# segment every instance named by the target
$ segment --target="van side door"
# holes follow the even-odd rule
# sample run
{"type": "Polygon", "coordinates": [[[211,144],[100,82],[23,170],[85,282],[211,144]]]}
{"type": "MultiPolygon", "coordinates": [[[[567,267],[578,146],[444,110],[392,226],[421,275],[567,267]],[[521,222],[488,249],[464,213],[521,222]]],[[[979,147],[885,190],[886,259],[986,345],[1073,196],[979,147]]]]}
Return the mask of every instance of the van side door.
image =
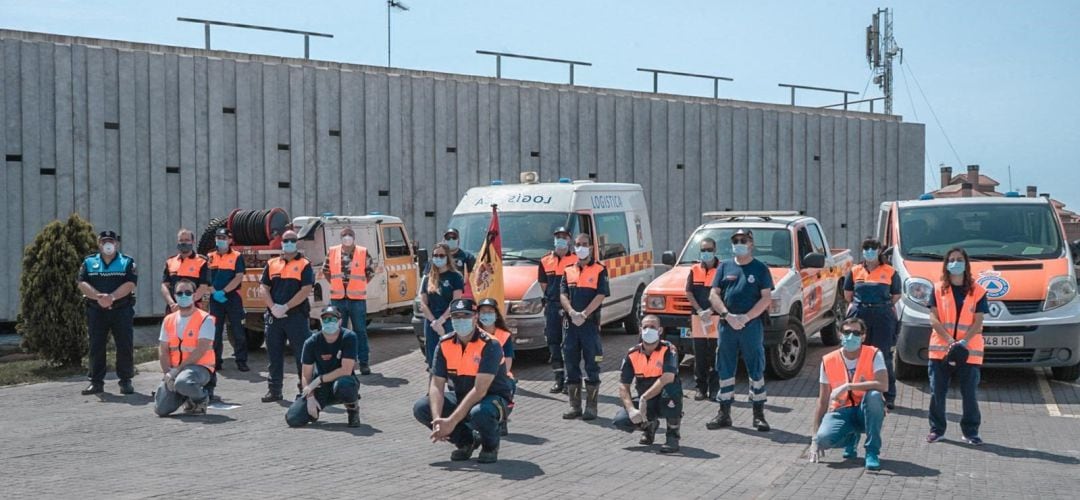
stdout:
{"type": "Polygon", "coordinates": [[[403,224],[395,223],[382,225],[380,230],[381,234],[382,253],[384,257],[383,264],[378,272],[386,276],[387,293],[385,299],[386,308],[409,307],[417,292],[417,275],[410,242],[408,238],[403,224]]]}

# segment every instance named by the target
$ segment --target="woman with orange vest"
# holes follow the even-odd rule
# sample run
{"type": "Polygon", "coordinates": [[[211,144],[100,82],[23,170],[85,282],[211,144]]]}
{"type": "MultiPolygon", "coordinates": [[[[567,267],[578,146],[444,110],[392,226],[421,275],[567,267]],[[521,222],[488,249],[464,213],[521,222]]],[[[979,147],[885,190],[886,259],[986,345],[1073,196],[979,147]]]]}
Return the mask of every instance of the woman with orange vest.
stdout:
{"type": "Polygon", "coordinates": [[[355,231],[350,227],[345,227],[340,232],[341,244],[330,247],[323,266],[323,275],[330,283],[330,293],[331,303],[343,316],[341,328],[351,328],[357,338],[356,362],[361,374],[366,375],[371,373],[369,365],[369,344],[366,329],[366,291],[368,282],[374,275],[372,259],[366,248],[355,244],[355,231]]]}
{"type": "Polygon", "coordinates": [[[967,252],[960,248],[953,248],[947,253],[943,263],[942,280],[935,287],[929,301],[931,329],[929,345],[929,372],[931,397],[929,415],[931,431],[926,442],[931,443],[943,440],[947,424],[945,407],[950,378],[955,374],[959,379],[962,398],[963,413],[960,424],[964,441],[975,446],[981,445],[983,441],[979,435],[981,416],[977,400],[977,389],[980,379],[980,368],[984,358],[983,317],[989,310],[985,289],[973,281],[967,252]]]}
{"type": "Polygon", "coordinates": [[[697,390],[694,399],[698,401],[707,399],[715,400],[719,392],[719,376],[715,365],[717,346],[719,318],[713,315],[709,297],[719,262],[716,256],[716,241],[711,238],[703,238],[699,245],[699,261],[694,263],[688,276],[685,294],[696,314],[691,316],[691,329],[694,360],[694,371],[697,390]]]}
{"type": "MultiPolygon", "coordinates": [[[[503,351],[503,364],[506,368],[507,375],[511,380],[515,393],[517,382],[511,370],[514,358],[514,347],[511,333],[499,308],[498,300],[491,298],[485,298],[477,305],[479,327],[486,333],[496,338],[502,347],[503,351]]],[[[504,436],[508,434],[508,417],[515,405],[512,396],[507,409],[507,417],[500,424],[500,435],[504,436]]]]}
{"type": "Polygon", "coordinates": [[[896,341],[898,319],[893,305],[901,298],[901,284],[899,276],[891,266],[884,261],[884,257],[881,253],[882,246],[878,240],[869,238],[862,242],[862,264],[853,267],[844,280],[843,286],[845,301],[850,304],[847,316],[862,319],[867,325],[866,344],[877,348],[882,352],[888,374],[888,388],[885,394],[886,407],[891,410],[894,406],[896,391],[893,363],[893,351],[896,341]]]}
{"type": "Polygon", "coordinates": [[[159,361],[163,374],[162,381],[155,395],[154,411],[159,416],[168,416],[184,404],[186,413],[205,414],[210,395],[205,387],[210,382],[215,366],[215,355],[213,350],[214,332],[214,320],[211,315],[194,306],[195,283],[184,278],[177,282],[174,288],[178,310],[167,315],[163,322],[159,338],[159,361]]]}
{"type": "Polygon", "coordinates": [[[630,349],[623,361],[621,367],[619,396],[623,406],[616,414],[612,422],[616,428],[629,432],[639,429],[643,431],[639,444],[653,445],[660,418],[666,419],[666,431],[665,442],[660,449],[660,453],[673,453],[679,451],[680,429],[682,410],[682,388],[678,373],[678,357],[675,346],[660,339],[661,324],[657,316],[649,315],[642,318],[641,342],[630,349]],[[631,397],[631,384],[634,384],[638,397],[635,402],[631,397]]]}
{"type": "Polygon", "coordinates": [[[867,330],[866,324],[859,318],[848,318],[841,325],[841,348],[824,356],[820,369],[818,405],[812,423],[813,436],[809,452],[810,462],[817,462],[823,457],[825,449],[844,446],[843,458],[848,459],[856,458],[860,434],[865,433],[865,469],[880,470],[881,428],[885,414],[885,407],[882,392],[887,386],[887,371],[882,353],[876,348],[863,343],[867,330]]]}

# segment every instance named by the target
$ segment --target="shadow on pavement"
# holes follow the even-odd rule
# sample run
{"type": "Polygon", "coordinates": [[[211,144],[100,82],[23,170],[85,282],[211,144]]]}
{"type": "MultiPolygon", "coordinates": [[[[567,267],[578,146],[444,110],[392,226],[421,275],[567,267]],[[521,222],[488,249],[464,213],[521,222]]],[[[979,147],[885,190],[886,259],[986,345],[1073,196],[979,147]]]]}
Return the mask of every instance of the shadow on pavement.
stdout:
{"type": "Polygon", "coordinates": [[[943,443],[989,453],[1008,458],[1027,458],[1063,464],[1069,464],[1071,465],[1080,464],[1080,458],[1035,450],[1016,448],[996,444],[986,443],[981,446],[971,446],[961,442],[955,441],[947,440],[943,443]]]}
{"type": "MultiPolygon", "coordinates": [[[[797,434],[774,428],[766,432],[757,431],[756,429],[737,427],[733,427],[728,430],[745,435],[766,438],[777,443],[808,443],[811,437],[797,434]]],[[[722,429],[717,432],[725,431],[722,429]]]]}
{"type": "MultiPolygon", "coordinates": [[[[940,475],[940,470],[934,469],[913,463],[899,460],[887,459],[881,459],[881,470],[876,472],[870,472],[876,475],[893,475],[901,477],[934,477],[940,475]]],[[[861,461],[857,461],[861,467],[861,461]]]]}
{"type": "Polygon", "coordinates": [[[526,396],[530,398],[541,399],[555,401],[560,401],[562,398],[551,395],[539,393],[527,390],[519,386],[516,391],[516,395],[526,396]]]}
{"type": "Polygon", "coordinates": [[[549,439],[537,436],[525,434],[516,433],[511,430],[507,436],[503,436],[501,440],[520,444],[533,446],[542,445],[550,441],[549,439]]]}
{"type": "MultiPolygon", "coordinates": [[[[772,413],[783,414],[790,413],[793,409],[786,407],[773,405],[766,403],[764,407],[767,413],[772,413]]],[[[752,409],[752,403],[748,401],[743,401],[737,400],[731,405],[736,408],[752,409]]]]}
{"type": "Polygon", "coordinates": [[[519,481],[531,479],[544,475],[544,471],[537,465],[531,462],[516,460],[500,460],[493,464],[478,464],[474,460],[462,462],[445,461],[432,463],[431,466],[440,468],[447,471],[468,471],[499,475],[502,479],[507,480],[519,481]]]}
{"type": "Polygon", "coordinates": [[[349,428],[345,422],[320,423],[316,422],[305,427],[325,431],[332,431],[345,433],[360,437],[369,437],[382,432],[382,431],[367,424],[362,423],[359,427],[349,428]]]}
{"type": "Polygon", "coordinates": [[[360,384],[366,386],[377,386],[391,388],[396,388],[410,383],[407,379],[394,377],[386,377],[382,374],[373,372],[372,374],[359,376],[360,384]]]}
{"type": "MultiPolygon", "coordinates": [[[[684,446],[680,446],[680,451],[675,453],[659,453],[660,443],[650,446],[643,446],[643,445],[627,447],[624,450],[635,452],[649,453],[667,457],[681,457],[699,459],[712,459],[719,458],[719,455],[704,450],[699,448],[684,446]]],[[[662,444],[662,433],[657,433],[657,438],[662,444]]]]}
{"type": "Polygon", "coordinates": [[[129,395],[120,395],[108,393],[102,393],[97,395],[100,402],[105,403],[121,403],[133,406],[142,406],[150,404],[153,402],[153,396],[141,393],[137,393],[129,395]]]}
{"type": "Polygon", "coordinates": [[[167,418],[172,418],[186,423],[214,425],[235,421],[235,419],[226,415],[220,414],[211,414],[210,413],[203,415],[196,415],[174,414],[167,418]]]}

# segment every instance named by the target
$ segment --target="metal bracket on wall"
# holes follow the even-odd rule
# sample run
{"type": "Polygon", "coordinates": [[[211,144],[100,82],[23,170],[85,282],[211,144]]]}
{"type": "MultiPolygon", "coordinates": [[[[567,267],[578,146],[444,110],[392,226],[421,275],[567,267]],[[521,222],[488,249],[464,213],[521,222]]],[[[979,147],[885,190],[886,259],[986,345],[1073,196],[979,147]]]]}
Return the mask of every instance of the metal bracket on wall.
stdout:
{"type": "Polygon", "coordinates": [[[501,61],[502,57],[506,57],[522,59],[569,64],[569,84],[573,86],[575,73],[574,66],[592,66],[592,63],[578,61],[516,54],[511,53],[480,50],[476,50],[476,54],[487,55],[491,55],[496,57],[496,78],[501,78],[501,61]]]}
{"type": "Polygon", "coordinates": [[[218,21],[192,18],[178,17],[177,21],[204,24],[205,50],[211,50],[211,44],[210,27],[211,25],[241,28],[283,33],[303,35],[304,39],[304,59],[310,59],[309,54],[309,41],[311,36],[315,36],[329,38],[333,38],[332,34],[314,32],[282,28],[218,21]]]}
{"type": "Polygon", "coordinates": [[[663,74],[677,76],[682,76],[707,79],[713,80],[714,98],[718,98],[718,84],[721,80],[730,82],[735,80],[733,78],[721,76],[698,74],[672,71],[644,68],[637,68],[637,71],[652,73],[653,79],[653,93],[658,93],[658,75],[663,74]]]}

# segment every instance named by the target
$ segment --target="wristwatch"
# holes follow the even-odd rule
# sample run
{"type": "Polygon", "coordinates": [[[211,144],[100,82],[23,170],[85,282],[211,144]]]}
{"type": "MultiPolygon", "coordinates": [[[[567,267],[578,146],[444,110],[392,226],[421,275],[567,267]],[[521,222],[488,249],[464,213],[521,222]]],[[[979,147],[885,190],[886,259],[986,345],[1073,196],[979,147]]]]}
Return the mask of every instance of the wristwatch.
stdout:
{"type": "Polygon", "coordinates": [[[723,313],[718,313],[718,318],[722,320],[726,318],[729,314],[728,312],[721,312],[723,313]]]}

